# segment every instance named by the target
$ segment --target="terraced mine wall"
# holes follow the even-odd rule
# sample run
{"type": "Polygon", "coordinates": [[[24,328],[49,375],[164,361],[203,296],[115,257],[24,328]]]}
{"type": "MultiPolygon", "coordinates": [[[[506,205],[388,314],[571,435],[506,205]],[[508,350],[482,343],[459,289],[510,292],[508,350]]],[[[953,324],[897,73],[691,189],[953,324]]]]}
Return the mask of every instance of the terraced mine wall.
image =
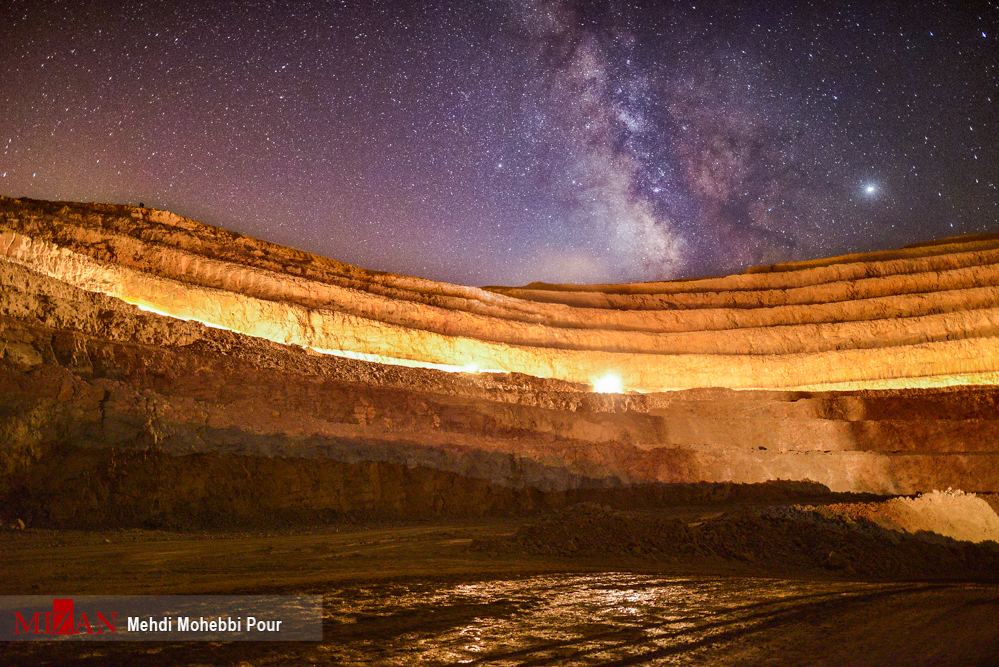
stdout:
{"type": "Polygon", "coordinates": [[[702,281],[573,289],[549,286],[479,290],[369,272],[151,211],[122,207],[1,200],[0,214],[0,518],[46,524],[179,524],[261,520],[290,521],[353,515],[405,516],[520,512],[591,497],[610,502],[705,502],[735,496],[834,491],[895,495],[952,487],[983,494],[999,492],[999,415],[993,328],[996,239],[982,238],[702,281]],[[590,376],[614,370],[626,384],[650,376],[649,367],[670,370],[650,385],[685,390],[600,394],[592,391],[590,376]],[[510,349],[545,368],[535,375],[504,366],[510,349]],[[479,345],[496,351],[493,360],[443,354],[479,345]],[[727,372],[679,373],[706,361],[727,372]],[[804,336],[800,326],[817,332],[850,331],[850,336],[804,336]],[[854,366],[838,370],[831,359],[854,359],[854,366]],[[505,372],[448,372],[472,366],[505,372]],[[809,283],[830,270],[840,280],[809,283]],[[761,376],[746,369],[779,367],[761,376]]]}
{"type": "Polygon", "coordinates": [[[0,258],[80,288],[113,296],[150,310],[283,343],[374,361],[513,372],[586,384],[612,373],[626,390],[657,391],[704,387],[751,388],[890,388],[997,382],[999,373],[999,238],[977,238],[795,265],[715,279],[634,285],[558,286],[478,289],[367,271],[200,224],[166,212],[102,205],[25,204],[0,199],[0,258]]]}

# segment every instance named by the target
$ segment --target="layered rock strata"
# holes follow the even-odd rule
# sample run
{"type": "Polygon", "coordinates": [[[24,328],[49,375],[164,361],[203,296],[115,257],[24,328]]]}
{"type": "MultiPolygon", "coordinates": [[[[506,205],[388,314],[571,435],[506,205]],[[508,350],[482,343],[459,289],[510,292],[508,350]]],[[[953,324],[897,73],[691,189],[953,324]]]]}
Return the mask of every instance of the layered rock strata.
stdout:
{"type": "MultiPolygon", "coordinates": [[[[744,492],[730,484],[782,483],[786,488],[903,495],[951,487],[982,493],[999,492],[999,387],[955,383],[964,372],[985,383],[997,359],[985,353],[993,338],[982,324],[991,303],[957,298],[994,287],[960,283],[949,271],[991,280],[989,264],[968,265],[969,256],[985,257],[996,240],[978,239],[877,254],[871,262],[821,262],[707,281],[596,288],[589,292],[550,287],[478,290],[368,272],[157,213],[120,207],[2,201],[0,272],[0,495],[5,514],[50,523],[134,523],[209,522],[221,516],[311,517],[371,512],[394,515],[442,512],[457,514],[521,511],[583,497],[703,502],[714,496],[744,492]],[[834,358],[842,354],[882,354],[893,380],[947,387],[881,388],[819,391],[709,387],[667,392],[597,394],[581,374],[465,373],[420,366],[425,362],[451,368],[476,361],[435,355],[441,349],[430,344],[411,352],[390,336],[375,345],[361,334],[406,330],[402,340],[460,340],[533,355],[613,355],[615,359],[732,360],[736,369],[723,376],[760,383],[739,364],[834,358]],[[899,313],[894,310],[864,311],[872,300],[902,308],[881,277],[858,278],[857,270],[885,271],[890,263],[919,306],[911,323],[936,317],[951,337],[927,342],[936,329],[916,327],[907,336],[924,342],[803,352],[793,337],[784,342],[789,354],[607,352],[656,320],[704,337],[729,333],[706,325],[798,310],[817,321],[857,301],[854,313],[899,313]],[[833,310],[810,312],[806,286],[756,290],[757,297],[787,302],[750,308],[741,280],[804,281],[803,272],[826,270],[846,275],[883,295],[813,304],[833,310]],[[933,345],[962,343],[984,355],[969,367],[933,345]],[[549,347],[499,339],[547,333],[549,347]],[[924,350],[928,366],[913,365],[909,348],[924,350]],[[726,308],[694,306],[706,299],[732,300],[726,308]],[[379,363],[377,355],[409,360],[414,366],[379,363]],[[354,330],[329,328],[330,321],[363,324],[354,330]],[[309,333],[309,340],[288,340],[288,331],[309,333]],[[475,325],[490,333],[481,339],[467,335],[475,325]],[[603,341],[601,350],[586,350],[584,341],[603,341]],[[949,289],[913,291],[931,284],[949,289]],[[688,289],[701,282],[715,291],[688,289]],[[614,316],[629,324],[610,328],[614,316]]],[[[744,327],[776,346],[784,325],[744,327]]],[[[849,321],[873,345],[876,320],[849,321]]],[[[834,384],[828,374],[795,384],[834,384]]]]}
{"type": "Polygon", "coordinates": [[[625,390],[656,391],[702,387],[805,389],[933,386],[997,382],[999,371],[999,237],[965,238],[893,251],[772,267],[726,278],[635,285],[553,286],[478,289],[372,272],[200,224],[166,212],[117,206],[44,203],[2,199],[0,203],[0,258],[91,292],[105,293],[150,310],[275,341],[368,360],[453,369],[484,369],[585,383],[613,374],[625,390]]]}

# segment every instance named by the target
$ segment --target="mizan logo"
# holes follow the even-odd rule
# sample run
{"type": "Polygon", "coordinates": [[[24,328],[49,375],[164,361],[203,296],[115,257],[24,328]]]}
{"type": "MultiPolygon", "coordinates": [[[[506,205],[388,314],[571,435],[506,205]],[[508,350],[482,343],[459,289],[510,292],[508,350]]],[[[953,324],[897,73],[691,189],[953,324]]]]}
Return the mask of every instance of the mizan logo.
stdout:
{"type": "Polygon", "coordinates": [[[117,612],[110,612],[110,622],[105,614],[97,612],[92,620],[82,611],[77,618],[74,614],[74,599],[53,599],[53,608],[51,612],[35,612],[27,622],[20,612],[14,612],[14,634],[41,634],[60,635],[93,634],[115,633],[115,625],[117,612]]]}

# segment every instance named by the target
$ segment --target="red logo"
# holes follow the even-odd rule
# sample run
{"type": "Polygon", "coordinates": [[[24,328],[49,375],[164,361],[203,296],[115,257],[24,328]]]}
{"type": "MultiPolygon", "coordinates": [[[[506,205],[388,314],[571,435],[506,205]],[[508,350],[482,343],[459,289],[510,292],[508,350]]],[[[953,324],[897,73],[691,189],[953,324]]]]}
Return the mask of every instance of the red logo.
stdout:
{"type": "Polygon", "coordinates": [[[116,616],[118,612],[110,612],[110,622],[105,614],[96,612],[93,625],[85,613],[81,612],[78,617],[74,613],[74,599],[54,599],[52,612],[35,612],[27,622],[20,612],[13,612],[15,625],[14,634],[42,634],[59,635],[94,634],[115,633],[116,616]]]}

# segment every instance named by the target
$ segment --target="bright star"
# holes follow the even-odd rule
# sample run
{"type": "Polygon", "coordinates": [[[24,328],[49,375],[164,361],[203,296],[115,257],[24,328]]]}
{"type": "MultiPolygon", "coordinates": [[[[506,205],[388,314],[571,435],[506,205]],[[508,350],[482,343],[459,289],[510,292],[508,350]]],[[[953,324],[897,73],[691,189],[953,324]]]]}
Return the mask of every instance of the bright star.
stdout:
{"type": "Polygon", "coordinates": [[[873,184],[869,184],[864,187],[864,191],[868,196],[872,196],[877,193],[877,186],[873,184]]]}

